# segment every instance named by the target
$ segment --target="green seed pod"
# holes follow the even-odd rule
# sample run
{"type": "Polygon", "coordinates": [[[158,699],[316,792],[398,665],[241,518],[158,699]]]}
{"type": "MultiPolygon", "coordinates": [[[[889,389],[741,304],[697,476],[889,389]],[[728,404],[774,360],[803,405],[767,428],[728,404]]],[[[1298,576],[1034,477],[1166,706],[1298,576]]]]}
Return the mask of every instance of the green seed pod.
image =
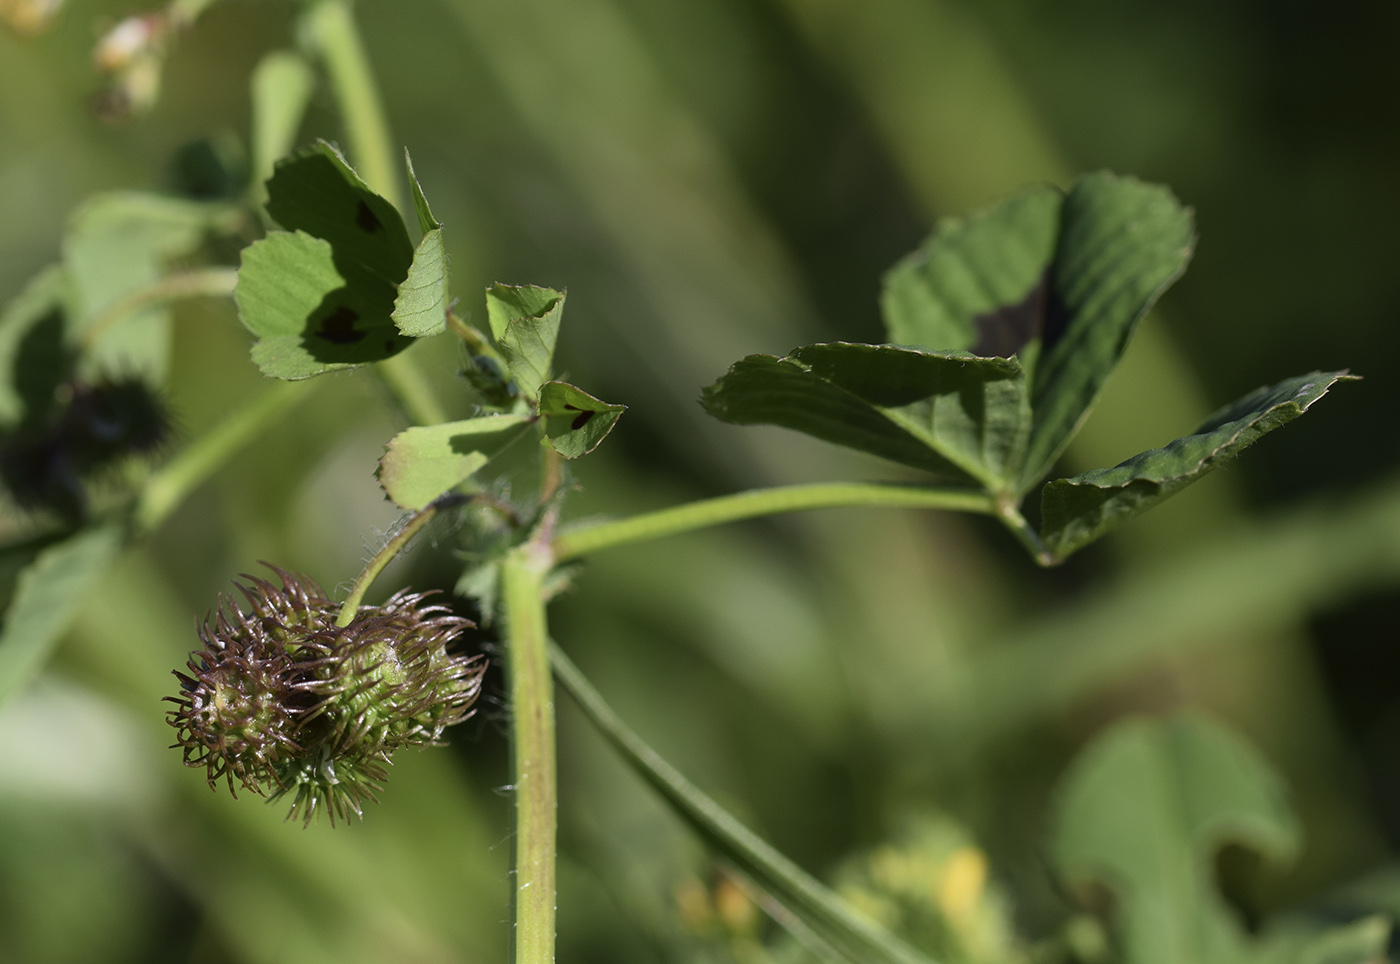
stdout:
{"type": "Polygon", "coordinates": [[[425,604],[426,594],[400,592],[381,606],[363,606],[347,627],[335,626],[339,609],[311,579],[271,567],[281,579],[281,587],[249,575],[251,586],[237,585],[249,605],[245,613],[221,597],[217,613],[203,624],[200,635],[205,647],[188,661],[189,674],[175,672],[183,690],[169,714],[187,765],[204,768],[212,789],[222,777],[235,792],[235,782],[271,799],[291,796],[291,816],[308,823],[323,808],[333,820],[361,814],[364,800],[374,800],[396,748],[438,744],[446,728],[471,716],[486,666],[484,658],[449,655],[448,646],[471,624],[442,606],[425,604]]]}

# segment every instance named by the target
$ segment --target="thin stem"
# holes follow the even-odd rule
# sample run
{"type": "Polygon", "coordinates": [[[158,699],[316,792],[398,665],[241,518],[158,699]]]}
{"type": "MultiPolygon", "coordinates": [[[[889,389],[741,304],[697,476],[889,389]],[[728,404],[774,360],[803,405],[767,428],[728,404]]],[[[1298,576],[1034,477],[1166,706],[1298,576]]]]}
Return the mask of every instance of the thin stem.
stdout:
{"type": "Polygon", "coordinates": [[[837,895],[758,836],[700,790],[660,756],[621,720],[577,667],[554,643],[548,651],[556,678],[610,744],[692,828],[742,872],[804,918],[806,925],[820,927],[820,938],[836,946],[848,960],[886,964],[934,964],[930,960],[887,931],[855,912],[837,895]]]}
{"type": "Polygon", "coordinates": [[[1006,527],[1022,544],[1037,564],[1043,567],[1051,567],[1062,561],[1049,552],[1039,536],[1022,515],[1013,497],[1007,496],[996,499],[995,514],[1006,527]]]}
{"type": "Polygon", "coordinates": [[[557,803],[554,715],[543,588],[543,582],[553,562],[546,546],[532,541],[511,551],[502,562],[502,582],[510,698],[516,808],[513,964],[552,964],[554,958],[557,803]]]}
{"type": "Polygon", "coordinates": [[[96,316],[81,334],[82,349],[88,350],[109,330],[119,322],[145,308],[181,299],[200,297],[227,297],[232,295],[237,283],[237,269],[220,267],[194,270],[169,275],[150,285],[130,293],[120,299],[96,316]]]}
{"type": "Polygon", "coordinates": [[[464,500],[463,496],[448,496],[439,499],[409,517],[399,530],[371,560],[355,581],[338,615],[336,622],[337,627],[345,627],[352,622],[367,591],[381,572],[405,547],[411,540],[440,510],[464,500]]]}
{"type": "Polygon", "coordinates": [[[191,492],[212,475],[234,454],[287,412],[292,406],[305,399],[321,381],[310,382],[279,382],[227,416],[204,435],[192,442],[149,478],[138,500],[134,514],[134,524],[137,535],[148,534],[156,530],[191,492]]]}
{"type": "Polygon", "coordinates": [[[561,561],[601,549],[643,541],[748,518],[802,510],[850,506],[925,508],[985,513],[996,512],[992,497],[976,490],[946,487],[935,488],[883,483],[818,483],[751,490],[650,512],[615,521],[584,523],[561,532],[553,541],[555,559],[561,561]]]}

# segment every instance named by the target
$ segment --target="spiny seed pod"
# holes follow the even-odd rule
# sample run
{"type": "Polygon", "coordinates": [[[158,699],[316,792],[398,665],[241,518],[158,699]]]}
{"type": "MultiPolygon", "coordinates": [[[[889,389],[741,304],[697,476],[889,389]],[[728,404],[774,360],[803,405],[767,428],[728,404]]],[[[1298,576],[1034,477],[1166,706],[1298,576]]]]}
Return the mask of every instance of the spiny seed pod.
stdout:
{"type": "Polygon", "coordinates": [[[323,808],[334,821],[361,814],[363,801],[375,799],[394,749],[437,744],[445,728],[470,717],[486,666],[482,657],[451,656],[447,647],[470,623],[441,606],[425,604],[426,594],[398,593],[381,606],[363,606],[347,627],[335,626],[339,608],[312,579],[269,566],[279,576],[282,586],[248,575],[251,586],[237,585],[249,605],[245,612],[221,596],[216,613],[205,620],[199,634],[205,647],[190,658],[187,674],[176,671],[182,690],[168,714],[188,766],[205,768],[211,789],[223,778],[236,797],[235,783],[269,798],[292,797],[290,814],[308,823],[323,808]]]}

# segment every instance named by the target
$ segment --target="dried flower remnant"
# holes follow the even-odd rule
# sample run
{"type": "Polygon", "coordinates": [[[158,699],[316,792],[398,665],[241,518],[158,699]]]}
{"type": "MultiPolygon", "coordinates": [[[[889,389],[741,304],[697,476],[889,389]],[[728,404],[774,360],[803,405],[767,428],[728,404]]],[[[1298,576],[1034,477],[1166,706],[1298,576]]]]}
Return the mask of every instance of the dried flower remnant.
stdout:
{"type": "Polygon", "coordinates": [[[471,623],[439,605],[425,604],[426,595],[401,591],[380,606],[362,606],[347,627],[335,626],[340,607],[310,578],[271,567],[283,585],[247,575],[250,586],[236,584],[247,603],[246,611],[221,596],[217,610],[199,629],[204,646],[188,660],[188,674],[176,671],[182,690],[168,714],[188,766],[205,768],[211,789],[223,779],[236,797],[237,785],[274,799],[291,797],[290,814],[308,823],[323,808],[333,821],[361,814],[364,800],[374,800],[396,748],[438,744],[445,729],[470,717],[486,666],[483,657],[452,656],[447,648],[471,623]]]}

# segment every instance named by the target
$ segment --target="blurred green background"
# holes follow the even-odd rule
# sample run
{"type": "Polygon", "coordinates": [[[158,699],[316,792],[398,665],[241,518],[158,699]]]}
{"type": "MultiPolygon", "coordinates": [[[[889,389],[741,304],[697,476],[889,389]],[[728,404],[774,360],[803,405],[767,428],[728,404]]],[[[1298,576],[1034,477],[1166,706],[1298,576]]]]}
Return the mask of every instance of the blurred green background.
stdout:
{"type": "MultiPolygon", "coordinates": [[[[1170,185],[1197,213],[1200,242],[1194,264],[1145,324],[1065,467],[1105,466],[1185,433],[1212,408],[1290,374],[1347,367],[1364,376],[1237,462],[1053,572],[1037,571],[1005,534],[975,518],[846,509],[741,525],[598,555],[552,609],[554,635],[648,741],[774,843],[820,876],[932,813],[956,820],[986,852],[1026,937],[1052,934],[1073,911],[1042,857],[1048,809],[1058,775],[1088,737],[1121,716],[1199,706],[1239,726],[1288,779],[1308,836],[1304,858],[1287,871],[1221,865],[1228,894],[1246,914],[1332,901],[1347,880],[1384,881],[1400,831],[1400,485],[1394,440],[1400,319],[1400,6],[1379,0],[1336,3],[876,0],[363,0],[357,7],[392,120],[447,231],[455,294],[471,314],[492,280],[569,288],[559,362],[575,382],[631,408],[605,447],[579,467],[570,514],[622,513],[769,483],[900,476],[898,469],[777,430],[727,427],[702,416],[697,394],[739,356],[824,340],[879,341],[879,276],[943,215],[966,212],[1024,184],[1106,167],[1170,185]]],[[[260,558],[344,585],[397,516],[373,480],[374,461],[402,422],[375,381],[343,375],[233,463],[100,585],[41,682],[0,711],[0,961],[502,961],[508,936],[509,778],[499,672],[487,678],[492,697],[444,750],[400,754],[382,802],[353,827],[283,825],[281,809],[213,793],[173,752],[159,701],[195,641],[194,622],[260,558]]],[[[173,49],[156,109],[120,127],[93,118],[92,42],[129,5],[69,0],[49,33],[28,40],[0,32],[0,299],[57,256],[65,218],[95,190],[190,187],[174,160],[189,143],[212,138],[235,157],[248,127],[247,74],[264,52],[292,45],[293,3],[219,3],[173,49]]],[[[561,961],[733,961],[751,924],[713,908],[705,855],[561,699],[561,961]]],[[[231,305],[180,307],[170,397],[184,437],[194,437],[260,385],[231,305]]],[[[447,539],[394,566],[379,585],[450,588],[457,571],[447,539]]],[[[413,350],[455,417],[469,413],[453,347],[444,338],[413,350]]],[[[342,139],[330,92],[319,89],[302,138],[342,139]]]]}

